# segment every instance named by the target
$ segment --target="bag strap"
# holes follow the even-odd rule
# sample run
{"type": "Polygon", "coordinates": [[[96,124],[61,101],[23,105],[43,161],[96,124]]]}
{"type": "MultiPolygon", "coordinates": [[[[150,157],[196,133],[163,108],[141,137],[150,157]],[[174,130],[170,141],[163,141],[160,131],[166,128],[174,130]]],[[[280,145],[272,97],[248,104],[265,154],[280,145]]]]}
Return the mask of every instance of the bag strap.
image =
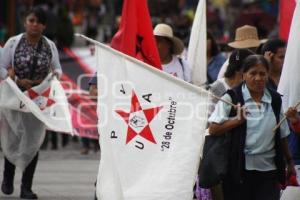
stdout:
{"type": "Polygon", "coordinates": [[[178,60],[182,68],[183,73],[183,75],[185,70],[184,69],[184,65],[182,59],[183,58],[178,57],[178,60]]]}
{"type": "Polygon", "coordinates": [[[280,119],[280,115],[281,101],[280,97],[276,96],[275,92],[273,92],[270,88],[269,91],[272,97],[272,100],[271,105],[274,113],[276,117],[276,122],[279,123],[280,119]]]}
{"type": "MultiPolygon", "coordinates": [[[[232,102],[232,103],[236,105],[238,102],[238,100],[237,95],[235,90],[227,90],[227,92],[231,98],[232,102]]],[[[230,112],[229,117],[233,117],[237,114],[235,109],[232,107],[231,108],[230,112]]]]}
{"type": "Polygon", "coordinates": [[[182,58],[178,57],[177,57],[182,69],[183,75],[184,80],[186,81],[185,75],[185,71],[183,62],[182,58]]]}

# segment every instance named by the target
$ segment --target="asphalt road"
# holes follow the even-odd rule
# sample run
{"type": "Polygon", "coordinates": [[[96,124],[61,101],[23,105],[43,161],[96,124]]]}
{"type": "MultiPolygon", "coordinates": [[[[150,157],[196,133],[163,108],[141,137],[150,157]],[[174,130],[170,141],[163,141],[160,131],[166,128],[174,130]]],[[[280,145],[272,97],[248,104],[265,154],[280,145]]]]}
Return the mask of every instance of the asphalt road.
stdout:
{"type": "MultiPolygon", "coordinates": [[[[40,151],[39,161],[37,167],[34,179],[33,191],[37,193],[40,200],[92,200],[94,197],[95,188],[94,183],[96,179],[100,157],[99,153],[91,152],[87,155],[80,155],[80,148],[79,144],[71,144],[64,149],[54,150],[44,150],[40,151]]],[[[14,200],[19,199],[20,189],[21,172],[17,168],[14,184],[15,192],[11,195],[7,196],[0,192],[0,200],[14,200]]],[[[0,180],[2,184],[3,170],[3,153],[0,151],[0,180]]]]}

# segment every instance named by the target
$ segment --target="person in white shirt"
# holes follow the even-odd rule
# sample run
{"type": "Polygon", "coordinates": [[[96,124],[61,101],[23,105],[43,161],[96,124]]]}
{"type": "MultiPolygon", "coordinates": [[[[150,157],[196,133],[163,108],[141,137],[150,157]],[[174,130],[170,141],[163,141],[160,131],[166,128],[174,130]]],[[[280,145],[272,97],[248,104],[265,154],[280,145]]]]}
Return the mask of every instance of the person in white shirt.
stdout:
{"type": "Polygon", "coordinates": [[[154,32],[154,34],[156,41],[163,70],[164,71],[177,77],[181,79],[191,83],[191,70],[188,65],[187,62],[178,56],[182,53],[184,49],[184,45],[182,41],[178,38],[173,35],[173,31],[171,27],[169,25],[165,24],[159,24],[155,27],[154,32]]]}

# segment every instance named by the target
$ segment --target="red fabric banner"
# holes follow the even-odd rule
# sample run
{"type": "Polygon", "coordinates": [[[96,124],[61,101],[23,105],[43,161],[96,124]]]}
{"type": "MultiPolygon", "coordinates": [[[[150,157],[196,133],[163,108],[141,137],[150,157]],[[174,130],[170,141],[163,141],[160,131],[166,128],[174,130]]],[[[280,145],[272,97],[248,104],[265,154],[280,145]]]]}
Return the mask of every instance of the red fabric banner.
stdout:
{"type": "Polygon", "coordinates": [[[111,47],[133,57],[134,57],[159,69],[162,69],[156,43],[154,38],[152,25],[148,8],[146,0],[124,0],[121,20],[119,30],[114,36],[111,42],[111,47]]]}
{"type": "Polygon", "coordinates": [[[296,1],[294,0],[280,0],[280,4],[279,23],[279,34],[280,38],[286,41],[288,40],[291,23],[293,16],[294,10],[296,5],[296,1]]]}

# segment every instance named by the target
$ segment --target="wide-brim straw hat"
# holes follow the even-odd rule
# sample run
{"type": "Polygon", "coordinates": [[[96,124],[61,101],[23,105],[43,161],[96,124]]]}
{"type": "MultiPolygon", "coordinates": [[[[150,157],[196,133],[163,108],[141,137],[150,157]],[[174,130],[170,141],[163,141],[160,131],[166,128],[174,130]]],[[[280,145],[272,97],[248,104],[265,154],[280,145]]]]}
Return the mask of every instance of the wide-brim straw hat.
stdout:
{"type": "Polygon", "coordinates": [[[257,29],[255,27],[247,25],[245,25],[236,29],[235,37],[235,41],[230,43],[228,43],[228,46],[235,48],[240,48],[238,49],[246,48],[250,48],[257,47],[260,45],[260,41],[258,37],[257,29]]]}
{"type": "Polygon", "coordinates": [[[184,49],[184,45],[182,41],[178,38],[174,36],[172,28],[169,25],[165,24],[157,24],[154,29],[154,35],[156,36],[165,37],[169,39],[172,43],[172,51],[174,55],[178,55],[182,53],[184,49]]]}

